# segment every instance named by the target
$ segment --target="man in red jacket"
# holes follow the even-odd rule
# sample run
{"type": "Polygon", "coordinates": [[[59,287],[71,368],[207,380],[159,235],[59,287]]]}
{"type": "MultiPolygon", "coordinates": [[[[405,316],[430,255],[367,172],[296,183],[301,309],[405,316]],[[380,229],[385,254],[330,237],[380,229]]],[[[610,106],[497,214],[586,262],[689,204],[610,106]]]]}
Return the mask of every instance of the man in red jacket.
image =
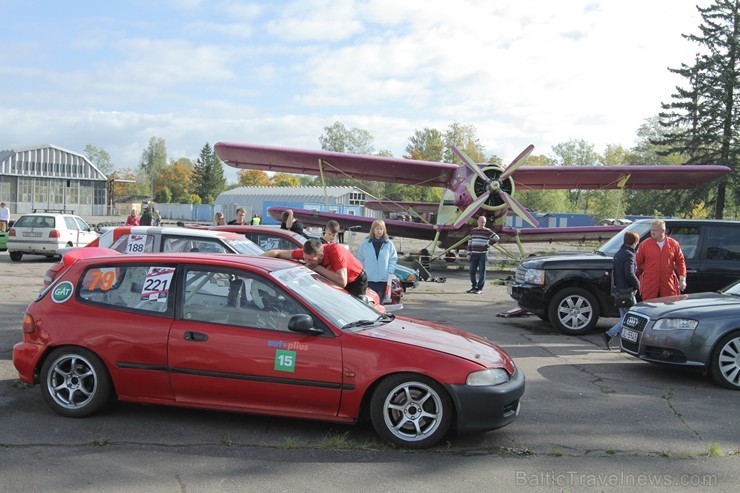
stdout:
{"type": "Polygon", "coordinates": [[[651,237],[640,244],[636,254],[637,272],[640,282],[640,291],[642,300],[648,300],[660,297],[677,295],[686,288],[686,269],[685,260],[679,244],[676,240],[666,236],[665,221],[657,220],[651,224],[651,237]]]}

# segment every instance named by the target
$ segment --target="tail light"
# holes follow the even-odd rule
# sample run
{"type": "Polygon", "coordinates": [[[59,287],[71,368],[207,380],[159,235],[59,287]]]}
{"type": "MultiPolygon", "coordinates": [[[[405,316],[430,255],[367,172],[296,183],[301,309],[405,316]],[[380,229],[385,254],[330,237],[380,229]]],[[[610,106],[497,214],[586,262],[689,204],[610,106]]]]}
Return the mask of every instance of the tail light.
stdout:
{"type": "Polygon", "coordinates": [[[16,232],[14,228],[11,228],[8,233],[8,236],[11,237],[16,237],[16,232]]]}
{"type": "Polygon", "coordinates": [[[59,231],[60,230],[52,229],[49,234],[49,238],[60,238],[61,236],[61,235],[59,231]]]}
{"type": "Polygon", "coordinates": [[[35,322],[33,318],[30,314],[26,313],[23,322],[23,332],[27,334],[31,334],[35,332],[36,330],[36,326],[35,322]]]}

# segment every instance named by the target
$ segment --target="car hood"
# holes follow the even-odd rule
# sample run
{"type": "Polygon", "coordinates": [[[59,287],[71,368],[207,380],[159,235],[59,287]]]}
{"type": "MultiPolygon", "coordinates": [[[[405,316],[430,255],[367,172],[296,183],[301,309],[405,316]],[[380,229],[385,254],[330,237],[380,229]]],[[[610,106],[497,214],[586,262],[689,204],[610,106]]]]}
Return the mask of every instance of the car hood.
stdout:
{"type": "Polygon", "coordinates": [[[503,368],[512,374],[515,368],[513,361],[503,349],[480,336],[439,324],[401,317],[397,317],[393,322],[355,333],[360,336],[386,340],[428,349],[456,356],[479,364],[487,368],[503,368]]]}
{"type": "Polygon", "coordinates": [[[565,253],[529,258],[522,262],[522,266],[526,268],[549,269],[587,269],[602,268],[611,269],[613,261],[612,257],[591,253],[565,253]]]}
{"type": "Polygon", "coordinates": [[[648,316],[653,319],[664,318],[670,316],[678,316],[691,317],[695,314],[706,313],[710,311],[715,312],[723,310],[735,311],[740,309],[740,297],[718,293],[696,293],[694,294],[682,295],[660,298],[639,303],[629,310],[635,312],[648,316]]]}

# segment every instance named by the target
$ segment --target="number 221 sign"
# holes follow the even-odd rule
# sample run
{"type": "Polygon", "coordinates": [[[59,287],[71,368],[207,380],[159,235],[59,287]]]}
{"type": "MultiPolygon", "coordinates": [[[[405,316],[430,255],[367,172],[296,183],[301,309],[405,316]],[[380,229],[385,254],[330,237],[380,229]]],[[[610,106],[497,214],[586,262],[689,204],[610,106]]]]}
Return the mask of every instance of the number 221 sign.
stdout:
{"type": "Polygon", "coordinates": [[[175,267],[150,267],[146,275],[146,279],[142,290],[141,297],[142,300],[154,300],[164,302],[166,301],[168,293],[175,270],[175,267]]]}

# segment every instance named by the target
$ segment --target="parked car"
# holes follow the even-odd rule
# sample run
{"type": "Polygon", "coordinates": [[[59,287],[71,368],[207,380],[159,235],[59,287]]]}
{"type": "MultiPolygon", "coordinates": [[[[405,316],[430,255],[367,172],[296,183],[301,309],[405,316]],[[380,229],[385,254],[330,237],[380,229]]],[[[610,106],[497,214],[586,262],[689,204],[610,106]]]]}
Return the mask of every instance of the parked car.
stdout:
{"type": "Polygon", "coordinates": [[[483,337],[449,327],[377,312],[301,264],[277,259],[234,255],[169,254],[106,255],[77,260],[27,308],[23,324],[23,340],[13,347],[13,362],[23,382],[40,385],[45,402],[60,415],[78,418],[101,412],[114,394],[121,401],[201,408],[350,423],[369,418],[378,434],[390,443],[411,448],[429,447],[440,441],[452,428],[459,432],[488,431],[506,426],[518,416],[525,383],[524,375],[505,351],[483,337]]]}
{"type": "MultiPolygon", "coordinates": [[[[303,243],[306,241],[306,237],[291,231],[275,227],[262,225],[258,226],[247,225],[243,226],[239,225],[225,225],[223,226],[211,226],[207,229],[222,231],[229,231],[243,234],[258,245],[265,250],[274,249],[289,249],[302,248],[303,243]]],[[[419,275],[418,271],[403,265],[397,264],[394,273],[401,283],[404,292],[409,288],[414,288],[419,286],[419,275]]],[[[186,225],[186,227],[195,227],[195,225],[186,225]]]]}
{"type": "MultiPolygon", "coordinates": [[[[247,255],[260,255],[264,251],[252,242],[241,235],[225,232],[197,231],[185,228],[173,227],[138,226],[125,226],[119,227],[106,228],[101,235],[84,246],[91,247],[109,248],[121,253],[133,254],[163,252],[233,253],[247,255]]],[[[44,288],[52,283],[57,275],[80,257],[73,254],[66,259],[64,254],[62,259],[48,269],[44,277],[44,288]]]]}
{"type": "Polygon", "coordinates": [[[83,246],[97,238],[97,233],[80,217],[72,214],[61,212],[28,213],[20,216],[9,230],[7,240],[7,247],[11,261],[20,261],[24,254],[42,255],[52,257],[60,255],[60,250],[69,247],[83,246]]]}
{"type": "Polygon", "coordinates": [[[622,351],[649,362],[696,369],[708,372],[717,384],[735,390],[740,390],[740,310],[740,281],[716,293],[702,293],[667,297],[640,303],[630,308],[624,319],[620,340],[622,351]]]}
{"type": "MultiPolygon", "coordinates": [[[[611,295],[612,258],[622,244],[625,231],[637,232],[643,242],[648,237],[652,219],[636,221],[615,235],[592,254],[561,254],[529,258],[523,261],[517,269],[514,280],[508,284],[509,295],[518,303],[519,307],[533,313],[563,333],[574,335],[585,333],[595,326],[600,316],[613,317],[619,316],[611,295]]],[[[740,221],[700,220],[666,219],[667,234],[679,242],[686,261],[688,275],[686,293],[717,291],[740,278],[740,221]]]]}

